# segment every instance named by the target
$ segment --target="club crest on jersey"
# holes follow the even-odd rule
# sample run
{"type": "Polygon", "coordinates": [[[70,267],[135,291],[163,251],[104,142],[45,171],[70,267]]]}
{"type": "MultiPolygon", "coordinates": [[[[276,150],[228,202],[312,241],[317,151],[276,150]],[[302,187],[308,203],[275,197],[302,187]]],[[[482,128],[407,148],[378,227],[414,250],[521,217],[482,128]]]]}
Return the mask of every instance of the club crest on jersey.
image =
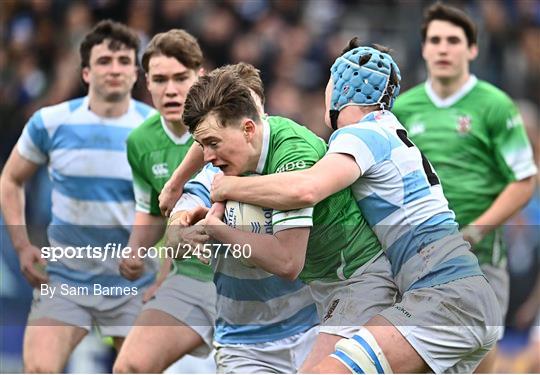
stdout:
{"type": "Polygon", "coordinates": [[[157,163],[159,164],[154,164],[152,167],[152,171],[154,175],[154,177],[159,178],[167,177],[169,176],[169,172],[167,163],[157,163]]]}
{"type": "Polygon", "coordinates": [[[471,129],[472,125],[472,120],[470,116],[464,115],[466,116],[460,116],[458,117],[456,129],[457,129],[458,133],[464,135],[469,133],[471,129]]]}

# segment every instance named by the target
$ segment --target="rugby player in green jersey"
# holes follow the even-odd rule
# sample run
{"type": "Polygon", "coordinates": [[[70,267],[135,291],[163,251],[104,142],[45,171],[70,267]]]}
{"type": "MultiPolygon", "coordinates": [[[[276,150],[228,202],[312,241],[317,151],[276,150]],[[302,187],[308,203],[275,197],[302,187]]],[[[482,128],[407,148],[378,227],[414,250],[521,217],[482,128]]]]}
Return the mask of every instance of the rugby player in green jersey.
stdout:
{"type": "MultiPolygon", "coordinates": [[[[531,149],[519,112],[510,98],[495,86],[480,80],[470,73],[469,64],[476,58],[478,49],[476,28],[470,17],[460,10],[443,4],[436,4],[427,9],[422,27],[423,55],[428,73],[428,80],[399,96],[392,111],[408,131],[408,136],[428,158],[440,178],[449,206],[456,214],[456,219],[478,258],[482,269],[494,290],[504,316],[508,308],[509,292],[509,278],[506,269],[506,251],[503,241],[501,225],[530,200],[534,187],[533,175],[537,173],[531,149]]],[[[478,370],[492,372],[489,355],[478,370]]]]}
{"type": "MultiPolygon", "coordinates": [[[[153,246],[160,241],[164,233],[166,220],[161,214],[158,205],[158,195],[171,173],[181,162],[193,141],[182,120],[185,99],[189,89],[202,73],[202,52],[195,38],[183,30],[174,29],[157,35],[151,40],[142,58],[142,64],[146,74],[147,87],[158,113],[148,119],[131,133],[127,141],[127,154],[133,175],[136,206],[135,222],[128,246],[132,248],[132,258],[123,260],[120,266],[121,275],[132,280],[142,275],[143,263],[138,250],[153,246]]],[[[174,263],[171,270],[171,259],[165,258],[161,272],[159,289],[151,291],[156,295],[146,296],[146,303],[128,336],[114,366],[114,372],[139,372],[152,373],[164,371],[167,367],[186,354],[205,356],[211,351],[215,313],[215,287],[212,281],[213,276],[211,268],[195,259],[174,263]]]]}
{"type": "MultiPolygon", "coordinates": [[[[396,290],[387,259],[382,254],[379,242],[358,209],[351,190],[347,188],[327,198],[315,206],[298,210],[274,211],[272,216],[273,234],[259,234],[241,231],[227,226],[219,219],[218,208],[214,207],[203,223],[207,234],[223,243],[232,244],[251,245],[252,251],[249,263],[288,280],[299,278],[309,284],[321,319],[320,333],[313,349],[300,370],[308,369],[333,351],[335,343],[343,337],[350,337],[356,328],[393,303],[396,290]]],[[[326,147],[325,142],[309,130],[287,119],[274,116],[261,118],[248,87],[238,77],[224,69],[201,78],[191,89],[187,99],[183,118],[196,140],[202,147],[205,161],[219,167],[224,174],[236,176],[248,173],[270,174],[309,168],[325,155],[326,147]]]]}

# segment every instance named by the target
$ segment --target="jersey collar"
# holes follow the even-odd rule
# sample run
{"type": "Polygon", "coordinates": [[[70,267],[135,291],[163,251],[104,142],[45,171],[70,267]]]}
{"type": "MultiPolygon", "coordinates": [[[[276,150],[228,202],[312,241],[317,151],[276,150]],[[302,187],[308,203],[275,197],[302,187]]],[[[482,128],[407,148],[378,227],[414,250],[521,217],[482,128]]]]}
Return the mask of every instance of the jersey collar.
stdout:
{"type": "Polygon", "coordinates": [[[93,111],[90,107],[89,101],[89,97],[87,94],[83,99],[81,106],[85,111],[96,119],[97,119],[100,124],[119,123],[123,123],[125,120],[125,116],[128,116],[136,110],[136,105],[134,100],[130,98],[129,105],[127,111],[123,114],[117,117],[104,117],[100,116],[93,111]]]}
{"type": "Polygon", "coordinates": [[[183,145],[187,143],[190,139],[191,138],[191,134],[187,131],[180,137],[176,136],[167,126],[163,117],[164,116],[160,116],[160,119],[162,127],[167,136],[169,137],[171,141],[177,145],[183,145]]]}
{"type": "Polygon", "coordinates": [[[425,89],[428,96],[435,106],[439,108],[448,108],[456,103],[471,91],[476,84],[478,80],[476,76],[471,74],[467,81],[457,92],[450,96],[444,99],[440,98],[435,92],[432,87],[432,82],[428,79],[425,84],[425,89]]]}
{"type": "Polygon", "coordinates": [[[263,125],[263,137],[262,141],[261,152],[257,166],[256,173],[263,174],[264,169],[266,162],[268,154],[270,138],[270,126],[267,119],[265,117],[262,121],[263,125]]]}

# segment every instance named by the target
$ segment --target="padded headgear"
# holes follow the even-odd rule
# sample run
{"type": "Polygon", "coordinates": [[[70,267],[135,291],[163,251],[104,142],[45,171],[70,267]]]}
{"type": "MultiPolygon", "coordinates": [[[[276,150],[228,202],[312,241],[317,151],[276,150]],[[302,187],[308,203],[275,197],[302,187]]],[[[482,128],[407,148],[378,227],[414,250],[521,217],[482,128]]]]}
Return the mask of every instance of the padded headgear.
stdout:
{"type": "Polygon", "coordinates": [[[398,96],[400,87],[399,82],[401,78],[399,69],[397,65],[389,54],[377,50],[371,47],[357,47],[347,52],[343,55],[337,58],[331,68],[331,73],[333,84],[333,88],[331,100],[331,119],[334,115],[336,122],[339,111],[343,108],[350,105],[357,105],[364,106],[380,104],[382,107],[382,100],[385,95],[391,92],[391,96],[388,109],[391,109],[395,99],[398,96]],[[390,87],[390,78],[394,72],[398,78],[398,82],[394,87],[390,87]]]}

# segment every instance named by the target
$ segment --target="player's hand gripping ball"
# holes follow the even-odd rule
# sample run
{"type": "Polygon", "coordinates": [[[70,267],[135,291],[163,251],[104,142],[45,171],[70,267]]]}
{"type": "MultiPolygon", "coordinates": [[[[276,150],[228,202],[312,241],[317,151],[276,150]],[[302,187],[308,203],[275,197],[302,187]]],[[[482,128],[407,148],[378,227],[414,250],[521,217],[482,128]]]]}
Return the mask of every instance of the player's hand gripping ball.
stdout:
{"type": "MultiPolygon", "coordinates": [[[[246,203],[231,201],[227,201],[225,208],[224,221],[227,225],[240,230],[260,234],[273,234],[272,223],[272,209],[264,208],[246,203]]],[[[243,257],[238,259],[242,262],[241,263],[248,267],[255,267],[248,259],[243,257]]]]}

